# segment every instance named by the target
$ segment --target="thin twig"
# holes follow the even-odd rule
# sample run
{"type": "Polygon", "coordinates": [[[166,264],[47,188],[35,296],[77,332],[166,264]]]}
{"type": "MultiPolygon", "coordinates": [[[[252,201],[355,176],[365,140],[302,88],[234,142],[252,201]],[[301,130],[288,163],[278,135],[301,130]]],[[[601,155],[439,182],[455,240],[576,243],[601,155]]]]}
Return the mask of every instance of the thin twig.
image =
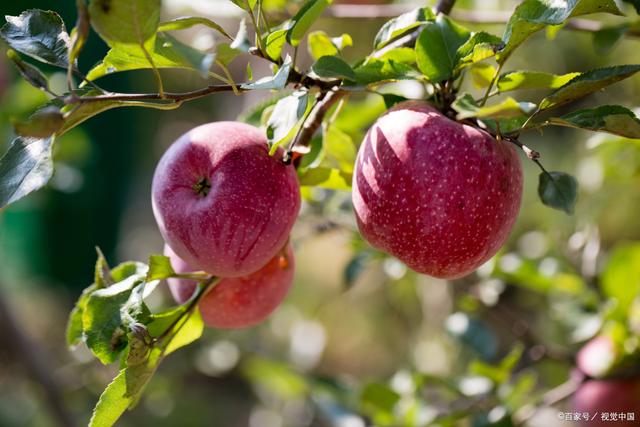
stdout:
{"type": "Polygon", "coordinates": [[[505,137],[504,139],[512,143],[520,148],[525,154],[528,158],[532,160],[536,163],[544,170],[542,166],[539,161],[540,157],[540,153],[532,149],[520,142],[517,138],[511,137],[505,137]]]}

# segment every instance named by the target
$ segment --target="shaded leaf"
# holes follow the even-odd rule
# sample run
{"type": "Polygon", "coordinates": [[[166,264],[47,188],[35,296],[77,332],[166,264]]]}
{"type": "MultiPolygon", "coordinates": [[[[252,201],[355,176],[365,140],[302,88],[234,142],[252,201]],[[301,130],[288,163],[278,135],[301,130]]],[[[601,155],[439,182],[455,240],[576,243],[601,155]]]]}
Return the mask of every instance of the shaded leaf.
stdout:
{"type": "Polygon", "coordinates": [[[351,173],[353,170],[357,153],[355,145],[351,137],[333,124],[332,126],[325,127],[323,134],[323,145],[327,163],[332,163],[343,172],[351,173]]]}
{"type": "Polygon", "coordinates": [[[344,285],[347,290],[351,288],[356,282],[358,278],[365,270],[372,256],[367,252],[362,251],[353,256],[347,264],[343,272],[343,277],[344,285]]]}
{"type": "Polygon", "coordinates": [[[640,65],[622,65],[605,68],[597,69],[585,72],[574,78],[559,88],[554,92],[542,100],[540,104],[540,110],[544,110],[560,106],[600,90],[614,83],[627,78],[640,71],[640,65]]]}
{"type": "Polygon", "coordinates": [[[7,50],[7,55],[14,64],[24,79],[36,88],[49,92],[49,85],[46,76],[36,67],[22,60],[15,50],[7,50]]]}
{"type": "Polygon", "coordinates": [[[494,56],[503,46],[502,40],[498,37],[485,32],[478,32],[472,34],[470,38],[461,46],[458,49],[456,53],[456,70],[494,56]]]}
{"type": "Polygon", "coordinates": [[[194,17],[190,16],[188,17],[180,17],[167,21],[158,24],[157,31],[161,32],[165,31],[180,30],[187,29],[197,25],[202,25],[215,30],[230,40],[234,40],[220,25],[209,19],[202,17],[194,17]]]}
{"type": "Polygon", "coordinates": [[[352,68],[343,60],[335,56],[323,56],[314,63],[311,68],[314,73],[320,77],[327,78],[334,78],[347,79],[352,81],[356,81],[356,75],[352,68]]]}
{"type": "Polygon", "coordinates": [[[17,137],[12,142],[8,150],[0,160],[0,209],[19,200],[30,193],[43,187],[49,180],[53,174],[52,151],[53,137],[42,139],[21,137],[17,137]]]}
{"type": "Polygon", "coordinates": [[[563,172],[551,171],[553,172],[542,172],[539,176],[539,180],[538,193],[541,200],[544,204],[555,209],[562,210],[569,214],[573,213],[577,199],[578,183],[574,177],[563,172]]]}
{"type": "Polygon", "coordinates": [[[451,78],[456,67],[458,59],[457,53],[459,48],[464,45],[469,38],[471,34],[468,30],[462,27],[444,15],[439,15],[434,22],[429,22],[425,25],[416,42],[416,48],[417,63],[420,70],[431,82],[437,83],[451,78]]]}
{"type": "Polygon", "coordinates": [[[14,121],[13,123],[16,133],[24,137],[43,138],[47,138],[51,136],[61,129],[64,123],[64,118],[59,108],[54,106],[47,106],[38,110],[33,114],[29,118],[27,121],[14,121]]]}
{"type": "Polygon", "coordinates": [[[626,24],[605,28],[602,29],[593,33],[593,41],[594,49],[597,54],[602,55],[609,53],[623,38],[630,27],[626,24]]]}
{"type": "Polygon", "coordinates": [[[640,138],[640,121],[633,112],[619,105],[606,105],[591,109],[586,109],[580,110],[558,117],[550,118],[549,123],[557,125],[565,126],[596,131],[606,132],[634,139],[640,138]]]}
{"type": "Polygon", "coordinates": [[[30,9],[17,16],[6,16],[7,23],[0,30],[0,35],[12,49],[45,63],[65,68],[69,65],[69,37],[66,31],[64,23],[59,15],[52,11],[46,11],[35,9],[30,9]]]}
{"type": "Polygon", "coordinates": [[[533,71],[515,71],[504,74],[500,76],[497,82],[497,87],[500,92],[529,89],[556,89],[564,85],[574,78],[580,75],[578,72],[561,75],[557,75],[543,72],[533,71]]]}
{"type": "Polygon", "coordinates": [[[424,8],[417,8],[409,12],[399,15],[399,16],[388,21],[381,27],[374,40],[374,48],[379,49],[383,47],[393,40],[406,33],[429,21],[432,21],[436,18],[430,8],[422,7],[424,8]]]}
{"type": "Polygon", "coordinates": [[[332,0],[307,0],[307,1],[294,16],[291,20],[292,24],[286,35],[286,40],[294,47],[298,45],[307,31],[320,16],[326,7],[331,4],[332,0]]]}
{"type": "Polygon", "coordinates": [[[98,289],[97,285],[93,284],[84,290],[71,311],[68,321],[66,331],[66,339],[68,347],[73,347],[79,344],[83,338],[83,332],[82,319],[83,313],[91,293],[98,289]]]}
{"type": "Polygon", "coordinates": [[[85,44],[89,34],[90,26],[90,21],[89,12],[85,0],[76,0],[76,7],[78,15],[75,28],[71,31],[69,46],[70,44],[69,58],[69,62],[75,65],[78,57],[85,44]]]}

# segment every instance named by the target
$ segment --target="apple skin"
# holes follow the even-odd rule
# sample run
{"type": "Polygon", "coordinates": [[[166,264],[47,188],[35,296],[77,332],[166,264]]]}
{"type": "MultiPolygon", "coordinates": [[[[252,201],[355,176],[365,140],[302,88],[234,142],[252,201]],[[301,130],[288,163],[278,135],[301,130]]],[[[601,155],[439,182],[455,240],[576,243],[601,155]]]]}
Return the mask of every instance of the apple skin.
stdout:
{"type": "Polygon", "coordinates": [[[521,203],[523,179],[519,158],[512,144],[495,140],[491,135],[479,129],[453,121],[425,102],[407,101],[397,105],[379,118],[369,130],[359,149],[354,172],[352,199],[360,232],[371,245],[397,257],[415,271],[440,278],[452,279],[467,275],[492,257],[504,243],[517,217],[521,203]]]}
{"type": "Polygon", "coordinates": [[[573,412],[582,413],[589,413],[592,418],[594,414],[597,414],[595,420],[580,420],[579,425],[591,427],[602,427],[616,425],[637,425],[640,414],[640,378],[630,378],[626,379],[590,380],[581,385],[573,396],[571,402],[573,412]],[[604,420],[600,417],[602,413],[628,413],[633,412],[635,416],[635,421],[620,420],[616,422],[609,420],[604,420]]]}
{"type": "MultiPolygon", "coordinates": [[[[293,282],[295,267],[294,255],[290,244],[281,251],[259,270],[245,277],[224,278],[200,300],[199,307],[204,323],[210,327],[224,329],[237,329],[252,326],[265,320],[281,303],[286,296],[293,282]]],[[[169,278],[168,282],[170,290],[175,300],[182,304],[190,298],[197,284],[192,280],[169,278]]],[[[174,253],[169,246],[165,245],[165,255],[169,257],[175,272],[184,273],[194,271],[188,264],[174,253]]]]}
{"type": "Polygon", "coordinates": [[[599,335],[587,342],[578,352],[576,356],[576,365],[583,373],[591,377],[600,378],[609,374],[618,356],[618,352],[612,339],[605,335],[599,335]]]}
{"type": "Polygon", "coordinates": [[[197,270],[203,270],[220,277],[238,277],[252,273],[264,266],[285,245],[300,208],[300,191],[295,169],[282,163],[282,150],[278,150],[274,156],[269,156],[266,137],[258,128],[238,122],[215,122],[196,127],[182,136],[166,151],[156,168],[152,186],[152,204],[155,217],[164,240],[178,255],[197,270]]]}

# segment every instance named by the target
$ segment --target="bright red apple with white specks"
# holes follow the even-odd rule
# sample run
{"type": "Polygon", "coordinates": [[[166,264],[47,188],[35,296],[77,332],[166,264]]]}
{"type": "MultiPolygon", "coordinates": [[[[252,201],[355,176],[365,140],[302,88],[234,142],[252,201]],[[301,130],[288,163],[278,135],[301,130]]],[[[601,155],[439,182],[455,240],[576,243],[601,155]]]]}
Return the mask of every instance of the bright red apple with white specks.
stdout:
{"type": "Polygon", "coordinates": [[[282,164],[282,149],[273,156],[269,156],[266,137],[259,129],[239,122],[215,122],[196,127],[174,142],[157,165],[152,184],[152,199],[154,215],[164,239],[177,255],[198,270],[203,270],[220,277],[237,277],[253,273],[267,264],[285,244],[300,208],[299,185],[294,167],[282,164]]]}
{"type": "MultiPolygon", "coordinates": [[[[213,328],[232,329],[243,328],[257,324],[265,320],[281,303],[286,296],[293,281],[295,266],[294,255],[290,244],[281,251],[259,270],[247,276],[222,279],[218,284],[203,297],[199,304],[199,308],[205,324],[213,328]]],[[[172,295],[177,302],[183,303],[189,299],[195,290],[196,282],[186,279],[180,279],[170,278],[168,282],[172,295]]],[[[175,272],[184,273],[195,271],[188,264],[174,253],[169,247],[165,245],[165,255],[169,257],[175,272]]]]}
{"type": "Polygon", "coordinates": [[[492,257],[505,242],[518,214],[522,196],[522,172],[520,162],[514,147],[506,142],[496,140],[485,131],[450,119],[425,102],[410,101],[399,104],[380,117],[368,132],[359,150],[354,172],[352,197],[358,225],[362,235],[372,245],[395,256],[416,271],[440,278],[458,278],[471,272],[492,257]]]}
{"type": "Polygon", "coordinates": [[[624,378],[601,380],[590,380],[582,384],[573,395],[571,401],[571,410],[576,413],[589,414],[589,420],[580,420],[579,425],[588,427],[621,426],[635,426],[640,422],[640,378],[624,378]],[[634,420],[616,418],[615,422],[611,418],[612,412],[617,415],[624,413],[626,419],[628,414],[633,414],[634,420]]]}

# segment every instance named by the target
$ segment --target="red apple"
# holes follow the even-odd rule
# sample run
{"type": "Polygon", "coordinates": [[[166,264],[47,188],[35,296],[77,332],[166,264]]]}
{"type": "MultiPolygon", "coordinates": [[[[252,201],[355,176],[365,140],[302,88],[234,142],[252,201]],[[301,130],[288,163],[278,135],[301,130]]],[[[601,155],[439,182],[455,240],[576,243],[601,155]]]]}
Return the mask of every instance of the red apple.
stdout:
{"type": "Polygon", "coordinates": [[[522,195],[522,170],[516,151],[510,143],[496,140],[483,130],[451,120],[426,102],[408,101],[399,104],[380,117],[368,132],[359,150],[353,177],[353,203],[359,228],[364,238],[372,245],[395,256],[416,271],[440,278],[457,278],[470,273],[494,255],[505,242],[518,214],[522,195]]]}
{"type": "Polygon", "coordinates": [[[614,425],[627,426],[638,425],[640,421],[640,378],[626,379],[590,380],[581,385],[572,398],[572,412],[577,413],[588,413],[590,418],[596,417],[592,420],[581,420],[580,425],[591,427],[609,427],[614,425]],[[619,414],[625,414],[634,413],[634,420],[611,420],[611,413],[619,414]],[[602,418],[608,415],[609,419],[602,418]]]}
{"type": "Polygon", "coordinates": [[[585,344],[576,355],[576,363],[578,368],[585,374],[591,377],[599,378],[608,374],[611,370],[618,357],[618,352],[612,339],[605,335],[601,335],[594,338],[585,344]]]}
{"type": "Polygon", "coordinates": [[[222,277],[238,277],[252,273],[264,266],[285,245],[300,208],[299,185],[294,167],[282,164],[282,150],[269,157],[266,137],[257,128],[239,122],[217,122],[199,126],[179,138],[162,157],[155,171],[152,187],[153,210],[161,233],[169,246],[192,267],[222,277]]]}
{"type": "MultiPolygon", "coordinates": [[[[203,297],[199,304],[199,308],[205,323],[210,327],[226,329],[233,329],[242,328],[254,325],[263,321],[277,308],[285,297],[293,281],[295,266],[293,251],[288,243],[286,247],[262,268],[248,276],[222,279],[216,286],[203,297]]],[[[191,297],[196,286],[195,282],[185,279],[168,279],[169,287],[176,302],[183,303],[191,297]]],[[[165,255],[169,256],[174,270],[179,273],[195,271],[174,252],[165,244],[165,255]]]]}

